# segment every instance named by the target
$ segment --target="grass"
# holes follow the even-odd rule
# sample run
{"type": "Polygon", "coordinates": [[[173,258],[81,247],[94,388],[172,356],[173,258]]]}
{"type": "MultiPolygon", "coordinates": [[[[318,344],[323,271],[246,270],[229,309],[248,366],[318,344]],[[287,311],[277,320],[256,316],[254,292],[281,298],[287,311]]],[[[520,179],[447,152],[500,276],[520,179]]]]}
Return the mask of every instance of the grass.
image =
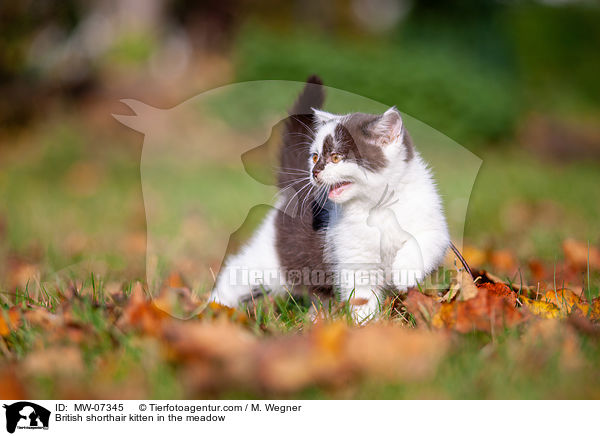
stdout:
{"type": "MultiPolygon", "coordinates": [[[[327,389],[313,387],[294,394],[293,398],[315,399],[332,398],[391,399],[436,398],[471,399],[530,399],[597,398],[600,393],[600,377],[596,369],[600,363],[599,343],[593,338],[581,336],[576,339],[586,363],[572,370],[564,360],[572,356],[564,354],[564,350],[546,341],[543,335],[530,342],[522,340],[523,332],[518,329],[507,329],[492,336],[486,333],[472,333],[448,338],[452,343],[451,350],[442,361],[434,377],[428,380],[406,381],[402,383],[378,382],[376,378],[363,380],[341,388],[327,389]]],[[[86,340],[77,342],[76,336],[52,339],[38,327],[32,327],[27,323],[4,339],[15,359],[21,360],[40,349],[39,340],[46,342],[43,347],[58,347],[66,357],[63,363],[69,373],[67,385],[60,368],[46,368],[53,360],[37,362],[39,373],[28,381],[36,397],[48,399],[61,395],[77,395],[96,383],[106,383],[105,396],[147,397],[163,399],[195,396],[189,390],[177,364],[161,352],[159,344],[151,338],[131,332],[124,332],[115,326],[109,298],[98,292],[94,293],[82,294],[71,300],[70,323],[87,331],[86,340]],[[75,343],[83,358],[81,366],[70,361],[68,350],[75,343]]],[[[280,297],[272,301],[260,300],[250,311],[250,328],[258,336],[275,336],[311,329],[311,322],[307,315],[312,304],[309,298],[280,297]]],[[[229,389],[205,396],[221,398],[265,398],[255,392],[229,389]]],[[[349,319],[345,306],[334,302],[330,307],[332,319],[349,319]]],[[[93,281],[91,277],[86,285],[91,286],[93,281]]]]}

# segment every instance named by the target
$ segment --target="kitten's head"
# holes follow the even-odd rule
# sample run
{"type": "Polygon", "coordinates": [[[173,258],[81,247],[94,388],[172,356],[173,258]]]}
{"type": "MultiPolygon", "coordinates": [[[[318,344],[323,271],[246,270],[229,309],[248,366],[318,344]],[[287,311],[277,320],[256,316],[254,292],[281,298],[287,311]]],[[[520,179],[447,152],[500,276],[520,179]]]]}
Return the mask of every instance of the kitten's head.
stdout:
{"type": "Polygon", "coordinates": [[[310,149],[309,165],[311,182],[316,186],[328,192],[328,198],[335,203],[343,203],[358,197],[371,198],[378,188],[390,182],[389,176],[399,177],[415,153],[403,126],[402,118],[396,108],[392,107],[383,114],[379,115],[360,113],[353,113],[346,115],[337,115],[315,109],[315,137],[310,149]]]}

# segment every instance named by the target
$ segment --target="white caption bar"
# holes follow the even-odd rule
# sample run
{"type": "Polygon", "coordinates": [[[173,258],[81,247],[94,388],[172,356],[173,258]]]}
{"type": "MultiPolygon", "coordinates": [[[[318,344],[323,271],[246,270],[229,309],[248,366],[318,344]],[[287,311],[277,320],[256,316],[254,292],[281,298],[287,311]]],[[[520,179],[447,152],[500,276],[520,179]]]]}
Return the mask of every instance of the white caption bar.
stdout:
{"type": "Polygon", "coordinates": [[[524,434],[530,431],[534,434],[587,434],[592,430],[598,401],[547,402],[472,401],[286,401],[202,400],[198,401],[1,401],[4,407],[0,420],[0,434],[33,435],[91,435],[154,434],[220,434],[225,431],[246,435],[257,434],[263,435],[350,434],[397,434],[491,435],[524,434]],[[549,414],[550,409],[560,413],[549,414]]]}

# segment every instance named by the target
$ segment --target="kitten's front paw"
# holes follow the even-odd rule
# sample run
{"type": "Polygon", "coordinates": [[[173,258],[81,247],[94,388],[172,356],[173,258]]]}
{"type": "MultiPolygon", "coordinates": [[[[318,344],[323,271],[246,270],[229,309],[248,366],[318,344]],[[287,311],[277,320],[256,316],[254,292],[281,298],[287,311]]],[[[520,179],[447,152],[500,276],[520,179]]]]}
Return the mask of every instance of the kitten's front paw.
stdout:
{"type": "Polygon", "coordinates": [[[349,302],[352,316],[355,322],[360,325],[368,322],[375,318],[379,311],[379,306],[378,302],[376,298],[352,298],[349,302]]]}

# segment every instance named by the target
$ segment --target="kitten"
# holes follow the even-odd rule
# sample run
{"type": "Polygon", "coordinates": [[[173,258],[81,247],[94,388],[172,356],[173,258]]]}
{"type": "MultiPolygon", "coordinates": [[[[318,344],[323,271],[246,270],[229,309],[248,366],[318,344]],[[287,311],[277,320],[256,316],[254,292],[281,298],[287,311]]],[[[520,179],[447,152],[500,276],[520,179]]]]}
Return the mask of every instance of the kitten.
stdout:
{"type": "Polygon", "coordinates": [[[309,80],[287,119],[280,159],[281,167],[278,177],[280,196],[275,210],[269,213],[255,234],[241,251],[228,259],[218,278],[210,299],[232,307],[251,297],[253,292],[287,293],[297,286],[306,286],[313,290],[328,290],[333,286],[344,300],[349,300],[356,320],[365,321],[376,314],[386,288],[401,291],[414,286],[441,263],[449,243],[448,231],[441,204],[431,173],[413,145],[397,110],[393,107],[381,115],[357,113],[338,115],[320,111],[324,98],[320,79],[314,76],[309,80]]]}
{"type": "Polygon", "coordinates": [[[342,299],[350,299],[355,318],[359,321],[367,320],[377,312],[385,289],[391,288],[397,291],[404,291],[415,285],[441,264],[450,242],[447,226],[440,199],[431,172],[415,148],[404,126],[400,113],[393,107],[381,115],[358,113],[338,115],[316,110],[315,138],[311,145],[309,162],[311,182],[319,190],[326,192],[332,205],[326,235],[324,258],[332,267],[340,281],[338,290],[342,299]]]}

